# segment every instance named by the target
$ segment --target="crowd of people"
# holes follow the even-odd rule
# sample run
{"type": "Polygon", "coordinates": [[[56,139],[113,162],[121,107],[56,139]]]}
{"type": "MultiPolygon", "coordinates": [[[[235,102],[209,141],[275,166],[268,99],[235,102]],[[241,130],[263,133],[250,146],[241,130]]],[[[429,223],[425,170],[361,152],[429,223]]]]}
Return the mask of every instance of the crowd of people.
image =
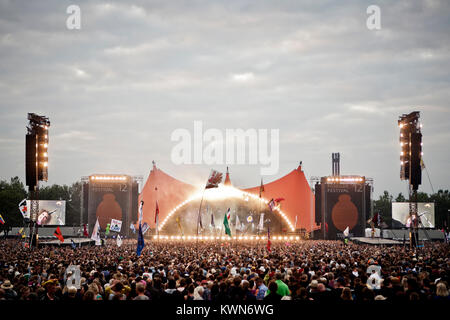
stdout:
{"type": "Polygon", "coordinates": [[[25,248],[18,239],[0,240],[0,300],[57,300],[61,301],[88,300],[165,300],[172,301],[207,300],[224,303],[263,301],[272,303],[283,300],[299,300],[325,302],[350,300],[357,301],[385,300],[392,301],[426,300],[449,301],[450,259],[450,245],[443,243],[427,243],[421,248],[410,250],[408,246],[374,246],[336,241],[319,241],[313,240],[272,243],[270,253],[264,243],[244,242],[161,242],[147,241],[141,255],[136,255],[136,240],[125,240],[119,248],[113,240],[108,240],[104,246],[89,245],[75,248],[68,246],[43,246],[31,249],[25,248]],[[75,278],[66,272],[69,266],[79,267],[79,282],[66,280],[75,278]]]}

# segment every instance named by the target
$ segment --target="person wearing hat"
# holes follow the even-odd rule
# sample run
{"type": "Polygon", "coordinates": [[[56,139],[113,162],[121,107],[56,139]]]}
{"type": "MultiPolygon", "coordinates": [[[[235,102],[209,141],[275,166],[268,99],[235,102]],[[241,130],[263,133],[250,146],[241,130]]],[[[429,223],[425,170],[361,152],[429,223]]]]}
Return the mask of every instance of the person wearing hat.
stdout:
{"type": "Polygon", "coordinates": [[[60,299],[56,296],[55,292],[56,293],[58,281],[57,279],[51,279],[43,283],[43,287],[44,287],[46,292],[45,293],[43,297],[42,296],[41,301],[57,301],[60,299]]]}
{"type": "Polygon", "coordinates": [[[13,289],[13,285],[11,284],[10,280],[5,280],[1,286],[0,287],[5,291],[4,296],[6,300],[13,300],[17,299],[17,292],[13,289]]]}

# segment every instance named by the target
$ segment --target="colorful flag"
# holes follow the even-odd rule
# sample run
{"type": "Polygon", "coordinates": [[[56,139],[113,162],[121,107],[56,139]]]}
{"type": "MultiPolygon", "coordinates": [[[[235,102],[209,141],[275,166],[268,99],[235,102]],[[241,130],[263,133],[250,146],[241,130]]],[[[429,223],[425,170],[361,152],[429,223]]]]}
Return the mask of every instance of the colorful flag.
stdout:
{"type": "MultiPolygon", "coordinates": [[[[383,223],[381,215],[379,213],[375,213],[375,214],[371,220],[371,222],[372,222],[377,226],[381,226],[382,221],[383,223]]],[[[369,220],[370,222],[370,219],[369,220]]]]}
{"type": "Polygon", "coordinates": [[[344,236],[347,237],[349,236],[349,226],[347,226],[345,230],[343,232],[344,236]]]}
{"type": "Polygon", "coordinates": [[[222,173],[220,173],[214,170],[212,170],[208,180],[206,184],[205,189],[213,188],[217,188],[219,184],[222,180],[222,173]]]}
{"type": "Polygon", "coordinates": [[[274,199],[272,198],[269,202],[268,204],[270,211],[274,211],[272,210],[274,209],[276,205],[274,199]]]}
{"type": "Polygon", "coordinates": [[[271,248],[270,233],[270,228],[268,225],[268,230],[267,238],[268,240],[267,245],[267,249],[270,253],[271,252],[271,248]]]}
{"type": "Polygon", "coordinates": [[[110,226],[110,230],[115,232],[119,232],[121,231],[122,221],[120,220],[112,219],[111,222],[110,226]]]}
{"type": "Polygon", "coordinates": [[[19,235],[23,238],[24,238],[26,237],[23,226],[18,232],[18,236],[19,235]]]}
{"type": "Polygon", "coordinates": [[[122,243],[122,239],[121,239],[120,235],[117,235],[116,242],[117,246],[120,247],[121,247],[122,243]]]}
{"type": "Polygon", "coordinates": [[[85,223],[83,226],[84,226],[84,230],[83,233],[84,237],[89,237],[89,235],[87,231],[87,227],[85,223]]]}
{"type": "Polygon", "coordinates": [[[229,208],[227,212],[224,216],[224,219],[223,223],[225,228],[225,233],[231,237],[232,235],[231,236],[231,231],[229,226],[229,222],[228,215],[230,211],[230,210],[229,208]]]}
{"type": "Polygon", "coordinates": [[[5,220],[4,219],[1,215],[0,213],[0,222],[2,225],[5,224],[5,220]]]}
{"type": "Polygon", "coordinates": [[[157,200],[156,202],[155,217],[155,225],[158,226],[159,220],[159,208],[157,200]]]}
{"type": "Polygon", "coordinates": [[[325,229],[328,234],[328,225],[326,221],[325,223],[325,229]]]}
{"type": "Polygon", "coordinates": [[[261,231],[264,229],[264,213],[261,213],[260,215],[260,219],[258,227],[258,230],[261,231]]]}
{"type": "Polygon", "coordinates": [[[18,208],[19,206],[19,211],[20,211],[23,217],[24,218],[28,217],[27,201],[28,200],[24,199],[19,203],[18,208]]]}
{"type": "Polygon", "coordinates": [[[98,218],[97,218],[91,237],[92,240],[94,240],[96,245],[101,245],[100,231],[100,227],[99,223],[98,218]]]}
{"type": "Polygon", "coordinates": [[[110,231],[110,224],[108,223],[106,227],[105,235],[109,235],[110,231]]]}
{"type": "Polygon", "coordinates": [[[281,209],[281,202],[285,200],[284,198],[278,198],[274,199],[274,200],[276,207],[278,210],[281,209]]]}
{"type": "Polygon", "coordinates": [[[261,182],[259,194],[259,198],[262,198],[262,192],[264,192],[264,189],[263,180],[261,177],[261,182]]]}
{"type": "Polygon", "coordinates": [[[130,224],[130,229],[132,230],[134,234],[136,233],[136,229],[133,223],[130,224]]]}
{"type": "Polygon", "coordinates": [[[149,229],[149,225],[145,222],[144,223],[142,226],[142,233],[145,234],[149,229]]]}
{"type": "Polygon", "coordinates": [[[54,234],[60,241],[61,242],[63,243],[64,241],[64,239],[59,226],[58,226],[55,231],[54,234]]]}
{"type": "Polygon", "coordinates": [[[76,249],[76,245],[74,241],[73,240],[72,238],[71,240],[71,245],[73,249],[76,249]]]}
{"type": "Polygon", "coordinates": [[[138,257],[140,256],[145,245],[142,231],[142,227],[140,223],[139,226],[138,241],[137,248],[137,252],[136,252],[138,257]]]}
{"type": "Polygon", "coordinates": [[[231,219],[231,215],[230,208],[228,208],[227,213],[227,220],[230,221],[231,219]]]}

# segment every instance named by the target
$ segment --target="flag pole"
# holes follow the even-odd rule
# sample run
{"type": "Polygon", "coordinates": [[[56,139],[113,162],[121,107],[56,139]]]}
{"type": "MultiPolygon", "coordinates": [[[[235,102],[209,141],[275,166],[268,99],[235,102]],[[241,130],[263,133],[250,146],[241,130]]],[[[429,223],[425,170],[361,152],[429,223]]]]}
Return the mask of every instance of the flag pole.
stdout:
{"type": "Polygon", "coordinates": [[[198,245],[199,225],[201,211],[204,195],[206,188],[206,187],[203,189],[202,196],[200,204],[198,213],[197,226],[196,237],[197,235],[196,242],[198,245]]]}
{"type": "MultiPolygon", "coordinates": [[[[157,219],[156,228],[157,242],[159,242],[159,206],[158,209],[158,214],[157,212],[158,216],[157,219]]],[[[156,185],[155,188],[155,194],[156,202],[156,206],[158,206],[157,202],[158,198],[158,189],[156,185]]],[[[156,213],[156,208],[155,210],[155,215],[156,213]]]]}

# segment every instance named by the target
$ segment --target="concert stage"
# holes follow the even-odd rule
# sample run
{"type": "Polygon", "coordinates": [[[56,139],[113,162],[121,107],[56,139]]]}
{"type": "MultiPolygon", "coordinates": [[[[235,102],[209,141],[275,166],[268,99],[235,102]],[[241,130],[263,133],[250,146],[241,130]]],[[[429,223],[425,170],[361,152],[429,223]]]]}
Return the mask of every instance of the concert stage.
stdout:
{"type": "MultiPolygon", "coordinates": [[[[403,245],[403,241],[401,241],[390,239],[379,238],[361,237],[352,237],[354,238],[350,238],[350,240],[358,244],[362,244],[379,245],[403,245]]],[[[406,243],[409,244],[409,238],[406,243]]]]}
{"type": "Polygon", "coordinates": [[[86,245],[93,244],[96,242],[88,238],[65,238],[63,243],[60,242],[59,239],[49,240],[40,240],[39,242],[39,246],[55,245],[60,246],[70,246],[72,245],[72,241],[70,240],[74,240],[73,241],[77,247],[80,246],[84,246],[86,245]]]}

